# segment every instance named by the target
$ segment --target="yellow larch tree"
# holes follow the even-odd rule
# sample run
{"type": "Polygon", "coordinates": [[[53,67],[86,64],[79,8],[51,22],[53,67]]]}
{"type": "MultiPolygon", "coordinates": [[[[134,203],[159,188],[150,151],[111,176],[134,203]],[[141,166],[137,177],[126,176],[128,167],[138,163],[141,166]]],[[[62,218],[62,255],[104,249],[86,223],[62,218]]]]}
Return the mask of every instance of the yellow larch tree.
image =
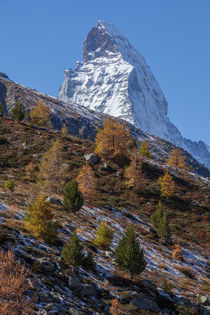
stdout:
{"type": "Polygon", "coordinates": [[[167,172],[161,177],[159,177],[158,182],[160,185],[161,190],[161,194],[164,196],[172,196],[175,192],[175,183],[172,176],[167,172]]]}
{"type": "Polygon", "coordinates": [[[131,143],[131,138],[129,132],[126,128],[126,123],[120,124],[114,119],[106,119],[103,125],[103,129],[98,129],[98,130],[95,141],[96,145],[95,153],[102,157],[107,157],[112,158],[116,155],[118,154],[127,155],[128,153],[128,148],[130,141],[131,143]]]}
{"type": "Polygon", "coordinates": [[[37,105],[32,109],[30,114],[31,120],[31,121],[37,125],[44,127],[50,126],[50,113],[51,113],[49,108],[48,107],[43,105],[42,101],[39,101],[37,105]]]}
{"type": "Polygon", "coordinates": [[[67,184],[68,176],[68,166],[65,162],[64,156],[63,147],[60,141],[56,140],[46,153],[45,152],[42,158],[42,160],[39,166],[38,181],[40,187],[46,192],[60,193],[63,192],[66,182],[67,184]]]}
{"type": "Polygon", "coordinates": [[[64,135],[68,135],[68,129],[66,125],[67,124],[64,124],[61,130],[62,134],[64,135]]]}
{"type": "Polygon", "coordinates": [[[186,163],[186,156],[183,155],[183,151],[182,150],[178,148],[173,148],[170,153],[169,158],[166,163],[170,166],[183,169],[188,169],[188,167],[186,163]]]}
{"type": "Polygon", "coordinates": [[[29,231],[34,235],[42,238],[49,242],[53,242],[55,240],[57,233],[57,227],[58,227],[56,222],[53,222],[53,215],[51,207],[49,202],[46,201],[46,196],[44,195],[39,195],[37,199],[33,203],[29,203],[27,207],[27,210],[24,218],[25,228],[29,231]]]}
{"type": "Polygon", "coordinates": [[[26,179],[33,181],[35,181],[36,180],[37,166],[35,162],[31,161],[30,161],[28,165],[26,165],[25,170],[26,175],[26,179]]]}
{"type": "Polygon", "coordinates": [[[135,191],[138,191],[143,188],[142,173],[142,159],[137,150],[133,150],[131,157],[131,162],[129,166],[125,168],[125,174],[124,174],[127,180],[127,184],[129,187],[133,187],[135,191]]]}
{"type": "Polygon", "coordinates": [[[79,174],[76,179],[77,183],[78,181],[79,188],[86,201],[92,201],[96,195],[96,193],[97,181],[94,173],[90,165],[87,162],[82,168],[79,174]]]}

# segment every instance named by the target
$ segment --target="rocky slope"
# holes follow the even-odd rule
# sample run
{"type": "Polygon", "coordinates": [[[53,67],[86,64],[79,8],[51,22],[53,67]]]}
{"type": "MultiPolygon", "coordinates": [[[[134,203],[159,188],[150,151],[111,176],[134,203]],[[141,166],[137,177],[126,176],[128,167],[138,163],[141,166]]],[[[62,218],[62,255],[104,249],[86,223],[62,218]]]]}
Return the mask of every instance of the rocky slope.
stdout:
{"type": "MultiPolygon", "coordinates": [[[[6,74],[0,73],[0,100],[4,107],[5,115],[8,117],[10,111],[13,107],[16,101],[18,100],[22,103],[26,110],[34,107],[40,101],[51,109],[52,117],[52,124],[55,129],[60,130],[65,123],[67,125],[69,134],[84,138],[94,139],[96,134],[96,128],[101,127],[105,119],[110,116],[106,114],[94,111],[83,106],[76,104],[71,101],[65,101],[40,93],[33,89],[28,88],[10,80],[6,74]]],[[[173,144],[157,137],[141,131],[141,130],[128,122],[127,125],[133,137],[140,143],[144,140],[148,142],[153,155],[158,161],[163,162],[168,158],[169,153],[174,146],[173,144]]],[[[190,164],[196,173],[202,176],[210,178],[210,171],[203,165],[199,163],[187,152],[185,152],[189,166],[190,164]]],[[[122,121],[119,117],[118,121],[122,121]]]]}
{"type": "Polygon", "coordinates": [[[112,25],[99,21],[97,25],[89,32],[84,42],[83,61],[77,62],[74,70],[70,69],[65,71],[64,81],[60,90],[59,97],[64,100],[68,100],[95,110],[106,113],[113,116],[122,118],[133,124],[142,130],[166,140],[188,151],[195,159],[204,164],[210,169],[210,149],[203,141],[196,142],[183,138],[178,129],[172,124],[167,116],[168,106],[167,102],[161,90],[150,69],[141,54],[135,49],[131,45],[127,39],[112,25]]]}
{"type": "Polygon", "coordinates": [[[35,297],[34,303],[37,314],[108,315],[110,306],[113,299],[118,298],[124,314],[142,314],[146,315],[159,314],[209,314],[208,297],[209,290],[207,244],[208,240],[208,218],[210,194],[210,182],[198,176],[172,169],[167,169],[173,174],[177,187],[177,192],[173,198],[161,198],[164,207],[169,215],[173,244],[164,245],[154,236],[150,220],[150,216],[154,211],[160,197],[157,181],[158,177],[163,174],[165,167],[151,160],[144,161],[143,180],[146,186],[141,192],[137,193],[124,185],[123,169],[121,169],[110,160],[105,161],[111,168],[105,167],[103,160],[92,166],[98,181],[98,195],[91,203],[86,203],[76,215],[66,212],[63,208],[63,195],[49,196],[55,219],[59,221],[58,244],[50,245],[41,240],[36,238],[26,231],[22,219],[29,201],[37,195],[37,186],[35,180],[26,179],[25,168],[31,160],[37,166],[41,160],[43,154],[57,138],[61,141],[65,155],[65,162],[69,169],[69,180],[77,175],[85,161],[84,155],[93,152],[95,146],[92,141],[70,136],[65,136],[55,130],[43,130],[25,122],[19,123],[0,117],[0,249],[6,250],[12,249],[17,257],[24,261],[32,273],[29,280],[30,288],[26,293],[28,298],[35,297]],[[129,275],[117,268],[114,257],[114,249],[119,239],[129,224],[133,224],[142,247],[144,248],[147,266],[140,278],[129,279],[129,275]],[[92,252],[96,263],[96,268],[92,271],[80,267],[77,274],[73,274],[63,263],[61,259],[61,249],[68,238],[75,226],[86,251],[92,252]],[[110,250],[106,251],[101,250],[94,245],[95,232],[101,221],[107,222],[114,231],[114,237],[110,250]],[[173,258],[172,252],[176,243],[181,245],[183,252],[183,261],[173,258]],[[8,178],[14,182],[15,186],[13,191],[5,190],[4,185],[8,178]],[[164,279],[168,279],[170,284],[166,287],[164,279]]]}

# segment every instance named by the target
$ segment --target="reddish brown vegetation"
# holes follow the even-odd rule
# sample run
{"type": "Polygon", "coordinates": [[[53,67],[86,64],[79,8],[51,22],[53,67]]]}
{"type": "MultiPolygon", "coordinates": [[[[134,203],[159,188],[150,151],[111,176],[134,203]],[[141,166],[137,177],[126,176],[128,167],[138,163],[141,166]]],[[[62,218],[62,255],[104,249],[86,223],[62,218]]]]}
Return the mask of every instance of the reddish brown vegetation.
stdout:
{"type": "Polygon", "coordinates": [[[177,259],[181,261],[183,261],[183,251],[180,245],[178,243],[177,245],[176,243],[175,248],[172,254],[172,257],[177,259]]]}
{"type": "Polygon", "coordinates": [[[13,252],[9,250],[9,251],[5,253],[2,251],[0,251],[0,296],[1,300],[0,309],[0,314],[4,314],[15,315],[20,314],[24,315],[33,314],[32,304],[28,301],[25,295],[26,290],[30,288],[27,281],[27,277],[29,276],[29,272],[24,265],[21,265],[20,261],[16,261],[13,252]]]}
{"type": "Polygon", "coordinates": [[[127,185],[130,187],[134,187],[132,188],[136,191],[140,191],[144,186],[144,182],[142,174],[142,159],[138,152],[136,150],[132,153],[131,157],[131,161],[130,166],[125,169],[125,176],[127,179],[127,185]]]}
{"type": "Polygon", "coordinates": [[[121,315],[122,313],[120,302],[116,299],[112,300],[112,302],[110,310],[110,314],[113,315],[121,315]]]}
{"type": "Polygon", "coordinates": [[[83,197],[84,195],[85,200],[89,201],[93,200],[96,195],[96,190],[97,184],[95,176],[93,171],[90,165],[89,164],[85,164],[82,168],[79,174],[76,179],[77,183],[78,181],[79,188],[82,193],[83,197]]]}

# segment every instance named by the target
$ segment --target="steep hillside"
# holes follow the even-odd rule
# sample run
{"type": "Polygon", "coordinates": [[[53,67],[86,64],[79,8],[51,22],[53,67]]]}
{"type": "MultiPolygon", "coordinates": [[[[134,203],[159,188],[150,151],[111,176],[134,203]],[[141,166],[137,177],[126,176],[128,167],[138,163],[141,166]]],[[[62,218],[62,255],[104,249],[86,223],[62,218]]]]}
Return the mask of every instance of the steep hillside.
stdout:
{"type": "Polygon", "coordinates": [[[208,303],[209,287],[207,246],[208,248],[208,229],[210,205],[210,181],[192,173],[172,168],[153,160],[144,159],[142,180],[144,184],[141,191],[137,192],[125,184],[124,169],[116,164],[111,159],[99,160],[92,167],[97,180],[97,194],[91,202],[85,202],[84,206],[75,214],[65,211],[63,205],[63,192],[49,195],[54,216],[59,225],[57,240],[51,245],[29,233],[22,220],[30,200],[36,198],[41,189],[36,182],[37,172],[44,153],[58,138],[62,144],[63,156],[63,163],[68,167],[67,180],[75,179],[85,162],[84,154],[93,153],[95,146],[93,141],[72,136],[66,136],[55,130],[41,129],[28,122],[19,123],[0,117],[0,248],[4,250],[11,249],[31,271],[30,280],[30,289],[25,293],[32,300],[38,314],[110,314],[110,306],[117,297],[123,314],[208,314],[208,303]],[[113,251],[129,224],[133,225],[140,243],[144,250],[147,265],[141,276],[130,278],[129,274],[117,267],[113,251]],[[61,253],[64,243],[69,239],[74,227],[86,251],[92,253],[96,266],[93,271],[84,266],[75,273],[62,262],[61,253]],[[151,224],[151,216],[154,212],[160,199],[164,209],[168,214],[173,240],[167,245],[161,242],[155,233],[151,224]],[[102,250],[94,244],[95,234],[100,222],[107,222],[114,232],[114,237],[109,250],[102,250]],[[167,170],[171,173],[177,187],[176,192],[172,197],[164,197],[160,195],[160,189],[157,180],[167,170]],[[183,252],[183,260],[179,260],[171,256],[176,244],[180,244],[183,252]],[[36,171],[31,179],[27,177],[26,166],[32,161],[36,171]],[[10,179],[14,184],[13,190],[5,189],[5,183],[10,179]]]}
{"type": "Polygon", "coordinates": [[[197,160],[210,169],[210,153],[208,145],[201,141],[197,143],[183,137],[177,128],[172,124],[167,115],[168,109],[168,105],[162,91],[150,69],[143,57],[130,43],[114,26],[99,20],[97,25],[91,29],[86,38],[84,43],[83,58],[82,62],[77,62],[74,70],[70,69],[66,70],[64,76],[64,81],[60,90],[59,96],[61,99],[68,100],[94,110],[125,119],[143,131],[164,139],[186,150],[197,160]]]}
{"type": "MultiPolygon", "coordinates": [[[[50,108],[52,116],[52,124],[55,129],[60,130],[65,123],[67,125],[69,134],[83,138],[94,139],[96,134],[96,128],[101,127],[104,121],[108,117],[108,115],[91,110],[83,106],[77,105],[70,101],[65,102],[53,97],[38,92],[32,89],[23,86],[10,80],[6,75],[0,73],[0,100],[4,107],[5,115],[9,116],[9,111],[13,108],[16,101],[18,100],[22,103],[26,110],[35,107],[39,101],[50,108]]],[[[133,137],[140,143],[145,140],[149,143],[150,149],[157,160],[164,162],[168,157],[168,155],[174,146],[171,143],[142,131],[128,122],[127,125],[133,137]]],[[[194,171],[202,176],[210,178],[210,171],[203,165],[197,162],[190,154],[185,151],[185,155],[187,156],[188,164],[192,166],[194,171]]],[[[117,121],[122,121],[119,117],[117,121]]]]}

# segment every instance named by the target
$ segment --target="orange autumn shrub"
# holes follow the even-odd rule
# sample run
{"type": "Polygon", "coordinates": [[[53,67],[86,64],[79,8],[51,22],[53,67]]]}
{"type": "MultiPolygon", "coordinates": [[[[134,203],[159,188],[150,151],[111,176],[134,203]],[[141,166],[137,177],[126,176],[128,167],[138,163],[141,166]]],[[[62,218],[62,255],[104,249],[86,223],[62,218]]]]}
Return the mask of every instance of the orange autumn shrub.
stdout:
{"type": "Polygon", "coordinates": [[[33,306],[31,302],[26,298],[25,293],[29,288],[27,279],[30,274],[28,269],[23,265],[21,265],[20,261],[16,261],[15,257],[12,251],[9,251],[5,253],[1,249],[0,254],[0,301],[1,299],[0,308],[0,314],[16,315],[21,314],[23,315],[34,314],[33,310],[33,306]]]}
{"type": "Polygon", "coordinates": [[[180,245],[178,243],[177,245],[176,243],[175,248],[172,254],[172,257],[181,261],[183,261],[183,251],[180,245]]]}
{"type": "Polygon", "coordinates": [[[119,303],[118,299],[114,299],[113,301],[112,299],[112,303],[110,309],[110,314],[113,315],[122,315],[122,311],[120,301],[119,303]]]}

